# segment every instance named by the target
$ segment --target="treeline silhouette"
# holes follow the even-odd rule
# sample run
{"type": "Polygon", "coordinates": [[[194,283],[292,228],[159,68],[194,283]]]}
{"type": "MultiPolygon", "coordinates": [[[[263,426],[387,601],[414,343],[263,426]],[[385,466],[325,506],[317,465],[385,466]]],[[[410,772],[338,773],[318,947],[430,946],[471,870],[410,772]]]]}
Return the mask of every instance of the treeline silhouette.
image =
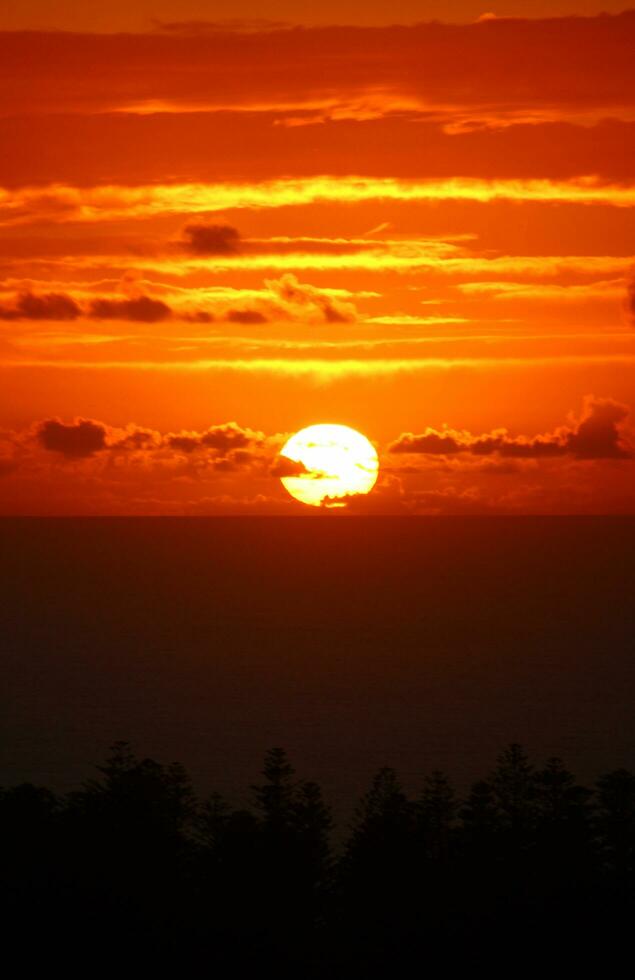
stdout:
{"type": "Polygon", "coordinates": [[[593,788],[582,787],[559,759],[550,759],[543,768],[533,767],[521,746],[512,743],[499,757],[493,772],[459,800],[443,773],[431,773],[414,799],[405,793],[393,768],[379,770],[335,847],[333,820],[318,784],[298,779],[284,751],[275,747],[266,755],[261,783],[251,788],[252,806],[234,809],[218,794],[199,800],[183,767],[137,758],[127,743],[119,742],[91,781],[65,797],[28,783],[0,791],[0,831],[4,951],[18,950],[22,967],[61,965],[65,975],[166,970],[187,976],[384,977],[486,968],[490,975],[579,970],[597,963],[606,971],[608,957],[630,953],[635,891],[635,776],[622,768],[604,775],[593,788]]]}

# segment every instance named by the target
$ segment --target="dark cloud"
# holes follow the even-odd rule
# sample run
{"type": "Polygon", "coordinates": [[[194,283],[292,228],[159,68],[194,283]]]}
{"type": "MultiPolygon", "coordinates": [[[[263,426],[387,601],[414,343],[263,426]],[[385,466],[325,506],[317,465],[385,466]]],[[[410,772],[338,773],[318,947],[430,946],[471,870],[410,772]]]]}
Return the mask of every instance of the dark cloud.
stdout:
{"type": "Polygon", "coordinates": [[[151,448],[156,448],[160,443],[160,436],[157,431],[130,426],[127,431],[125,436],[109,443],[109,448],[113,450],[122,451],[139,451],[151,448]]]}
{"type": "Polygon", "coordinates": [[[201,448],[201,442],[199,436],[177,435],[172,435],[165,438],[170,447],[182,452],[189,453],[193,452],[201,448]]]}
{"type": "Polygon", "coordinates": [[[243,449],[231,450],[227,455],[214,459],[213,467],[215,471],[228,473],[251,467],[257,464],[261,459],[256,452],[243,449]]]}
{"type": "Polygon", "coordinates": [[[632,458],[635,450],[625,442],[622,425],[629,414],[629,408],[610,399],[600,399],[588,397],[585,401],[582,417],[573,427],[560,427],[553,432],[533,437],[511,436],[505,429],[478,436],[454,430],[437,431],[429,427],[422,435],[403,433],[389,448],[389,452],[399,454],[449,455],[459,453],[467,453],[477,456],[488,456],[493,454],[520,459],[554,458],[569,455],[579,459],[619,459],[632,458]]]}
{"type": "Polygon", "coordinates": [[[222,452],[246,447],[261,440],[262,436],[250,430],[243,429],[235,423],[231,422],[224,425],[211,427],[208,431],[201,436],[201,442],[207,448],[211,448],[222,452]]]}
{"type": "Polygon", "coordinates": [[[81,309],[72,298],[64,294],[53,293],[40,295],[36,295],[30,292],[24,292],[17,298],[13,307],[6,307],[0,308],[0,320],[15,320],[19,319],[40,320],[52,320],[65,321],[77,319],[81,314],[81,309]]]}
{"type": "Polygon", "coordinates": [[[214,461],[214,470],[223,473],[231,473],[236,471],[242,467],[231,457],[224,457],[214,461]]]}
{"type": "MultiPolygon", "coordinates": [[[[150,323],[164,321],[176,315],[185,321],[202,324],[215,322],[216,316],[208,310],[196,310],[176,311],[164,301],[145,295],[141,295],[118,298],[106,297],[96,297],[82,307],[69,295],[57,293],[37,295],[31,292],[24,292],[15,297],[11,303],[0,307],[0,320],[11,321],[24,319],[35,320],[68,321],[84,316],[91,319],[108,320],[119,320],[150,323]]],[[[265,324],[269,319],[265,313],[255,309],[231,309],[217,316],[231,323],[244,324],[265,324]]],[[[285,311],[279,311],[283,316],[285,311]]]]}
{"type": "Polygon", "coordinates": [[[155,322],[172,316],[172,311],[168,305],[161,301],[145,296],[122,299],[97,298],[91,301],[85,311],[70,295],[55,293],[37,295],[31,292],[25,292],[18,295],[11,306],[0,307],[0,320],[17,320],[21,319],[36,320],[66,321],[75,320],[83,315],[98,319],[113,319],[146,322],[155,322]]]}
{"type": "Polygon", "coordinates": [[[215,317],[210,313],[206,311],[196,311],[182,314],[182,318],[188,322],[199,323],[211,323],[215,321],[215,317]]]}
{"type": "MultiPolygon", "coordinates": [[[[320,288],[299,281],[295,275],[286,272],[279,280],[264,280],[271,295],[263,294],[263,299],[256,301],[255,307],[220,309],[214,313],[206,309],[175,309],[164,301],[147,295],[99,296],[80,303],[67,294],[53,293],[38,295],[27,291],[15,296],[11,302],[0,307],[0,320],[10,321],[22,319],[67,321],[84,317],[97,320],[114,320],[153,323],[176,317],[188,322],[204,324],[220,320],[241,325],[261,325],[275,318],[336,323],[348,323],[356,320],[356,310],[352,303],[336,299],[320,288]]],[[[130,284],[123,280],[123,288],[130,288],[130,284]]]]}
{"type": "Polygon", "coordinates": [[[586,411],[576,430],[570,433],[567,439],[567,449],[577,457],[583,459],[618,458],[631,458],[634,454],[632,448],[624,443],[620,427],[629,414],[629,408],[610,399],[587,399],[586,411]]]}
{"type": "Polygon", "coordinates": [[[188,223],[183,230],[184,240],[179,243],[184,250],[193,254],[207,256],[212,256],[216,255],[223,256],[239,254],[241,242],[240,234],[237,229],[228,225],[201,223],[188,223]]]}
{"type": "Polygon", "coordinates": [[[228,471],[251,465],[258,459],[262,459],[262,445],[266,441],[263,433],[244,428],[233,422],[213,426],[204,432],[187,432],[162,434],[157,431],[130,424],[123,430],[95,420],[79,418],[67,425],[55,417],[38,422],[34,428],[36,439],[45,449],[59,453],[69,458],[83,458],[105,450],[114,453],[163,453],[166,448],[187,454],[205,450],[212,454],[215,469],[228,471]]]}
{"type": "Polygon", "coordinates": [[[527,459],[562,456],[569,452],[566,440],[562,441],[556,436],[549,435],[530,438],[512,438],[504,434],[500,435],[484,436],[477,439],[469,446],[469,451],[475,456],[488,456],[494,453],[498,453],[502,456],[527,459]]]}
{"type": "Polygon", "coordinates": [[[120,300],[102,299],[95,299],[90,303],[88,311],[89,316],[96,319],[125,320],[144,322],[155,322],[167,319],[173,314],[171,308],[163,302],[146,296],[141,296],[136,298],[120,300]]]}
{"type": "Polygon", "coordinates": [[[341,307],[332,300],[326,297],[324,301],[320,304],[324,315],[325,321],[329,323],[348,323],[353,321],[353,317],[344,313],[341,307]]]}
{"type": "Polygon", "coordinates": [[[293,460],[286,456],[280,455],[275,461],[270,469],[271,475],[275,477],[295,477],[311,475],[310,471],[306,467],[303,462],[293,460]]]}
{"type": "Polygon", "coordinates": [[[212,450],[224,455],[230,451],[242,449],[262,441],[264,435],[247,429],[243,429],[233,422],[211,427],[204,433],[190,433],[170,434],[165,437],[165,443],[171,447],[186,453],[190,453],[205,449],[212,450]]]}
{"type": "Polygon", "coordinates": [[[281,301],[297,308],[306,308],[309,315],[314,314],[316,310],[327,323],[350,323],[356,321],[356,308],[350,303],[340,302],[321,289],[306,283],[301,283],[293,273],[285,273],[277,280],[265,280],[266,284],[281,301]]]}
{"type": "Polygon", "coordinates": [[[465,447],[452,435],[448,433],[440,433],[428,428],[423,434],[417,435],[410,433],[403,433],[396,442],[389,447],[389,451],[393,453],[440,454],[447,455],[464,451],[465,447]]]}
{"type": "Polygon", "coordinates": [[[107,429],[102,423],[91,420],[78,418],[72,424],[64,424],[58,419],[47,419],[38,424],[36,431],[36,436],[41,445],[47,450],[59,453],[69,458],[82,458],[90,456],[106,448],[107,429]]]}
{"type": "Polygon", "coordinates": [[[230,309],[225,315],[225,319],[229,322],[241,324],[262,324],[268,322],[268,318],[261,312],[254,310],[236,310],[230,309]]]}

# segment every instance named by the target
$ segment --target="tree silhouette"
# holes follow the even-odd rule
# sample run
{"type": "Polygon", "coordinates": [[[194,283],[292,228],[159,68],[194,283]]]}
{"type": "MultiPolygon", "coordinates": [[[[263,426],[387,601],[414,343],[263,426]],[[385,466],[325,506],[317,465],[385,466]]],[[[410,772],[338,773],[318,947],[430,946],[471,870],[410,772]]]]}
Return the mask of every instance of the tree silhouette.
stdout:
{"type": "Polygon", "coordinates": [[[72,925],[73,956],[82,964],[94,963],[97,949],[101,967],[145,972],[168,968],[187,975],[208,967],[220,974],[284,978],[338,976],[353,980],[446,969],[469,970],[478,958],[518,964],[538,970],[547,962],[567,973],[595,956],[599,969],[615,951],[625,953],[635,904],[635,775],[621,768],[601,776],[594,791],[581,786],[558,757],[536,769],[520,745],[512,744],[500,754],[488,778],[475,783],[463,801],[457,799],[446,777],[438,771],[425,778],[420,795],[411,800],[393,768],[381,768],[358,803],[336,860],[331,849],[332,816],[317,784],[299,778],[282,748],[269,750],[249,808],[234,808],[216,792],[199,803],[184,768],[137,757],[128,743],[119,742],[80,790],[60,798],[44,788],[26,785],[0,790],[0,886],[7,943],[24,949],[36,934],[42,957],[72,925]],[[567,937],[583,935],[579,953],[567,937]]]}
{"type": "Polygon", "coordinates": [[[501,826],[500,812],[498,808],[495,791],[490,780],[480,780],[474,783],[468,796],[460,811],[463,826],[465,842],[479,848],[484,852],[488,850],[492,840],[499,831],[501,826]]]}
{"type": "Polygon", "coordinates": [[[410,898],[417,875],[412,856],[414,821],[414,807],[405,794],[394,769],[385,766],[374,776],[369,789],[360,800],[355,810],[351,830],[340,865],[339,874],[340,914],[339,927],[349,946],[347,969],[352,969],[351,962],[364,965],[365,972],[386,967],[411,927],[411,905],[410,898]]]}
{"type": "Polygon", "coordinates": [[[16,902],[46,874],[51,879],[55,872],[56,861],[55,857],[59,841],[59,821],[61,806],[59,799],[50,790],[30,784],[23,784],[13,788],[0,790],[0,864],[5,885],[10,889],[16,902]]]}
{"type": "Polygon", "coordinates": [[[591,792],[577,784],[574,776],[558,758],[550,758],[544,767],[533,775],[534,789],[532,801],[534,818],[532,846],[526,872],[526,889],[533,906],[540,909],[548,923],[542,927],[546,938],[549,933],[557,946],[558,931],[568,927],[575,930],[584,920],[590,903],[596,866],[596,851],[592,825],[591,792]]]}
{"type": "Polygon", "coordinates": [[[89,780],[75,799],[77,804],[96,814],[102,812],[112,828],[125,828],[128,833],[135,827],[142,829],[144,838],[153,834],[178,836],[193,818],[196,809],[194,793],[184,767],[177,763],[165,766],[151,759],[138,760],[127,741],[114,742],[105,765],[96,767],[102,778],[89,780]]]}
{"type": "Polygon", "coordinates": [[[329,837],[332,822],[329,808],[324,803],[320,789],[315,783],[295,780],[295,771],[282,748],[273,748],[266,754],[263,769],[264,782],[253,788],[260,823],[263,857],[271,893],[293,918],[300,908],[304,917],[317,915],[320,896],[327,882],[330,860],[329,837]]]}
{"type": "Polygon", "coordinates": [[[574,867],[580,868],[583,850],[590,856],[593,849],[590,802],[593,795],[591,791],[577,784],[574,776],[559,758],[550,758],[542,770],[534,774],[534,801],[538,849],[547,852],[547,861],[551,867],[566,866],[568,875],[573,873],[574,867]]]}
{"type": "Polygon", "coordinates": [[[633,885],[635,870],[635,775],[624,769],[617,769],[603,776],[597,781],[598,797],[598,826],[604,843],[603,854],[607,869],[621,882],[622,886],[633,885]]]}
{"type": "Polygon", "coordinates": [[[275,746],[266,753],[263,768],[264,782],[253,787],[257,809],[260,812],[264,827],[269,831],[276,832],[288,829],[293,820],[293,804],[297,785],[294,781],[295,771],[291,765],[284,750],[275,746]]]}
{"type": "Polygon", "coordinates": [[[430,776],[426,777],[421,795],[416,804],[415,811],[417,830],[422,840],[425,860],[432,863],[446,862],[450,859],[455,841],[456,819],[458,811],[458,803],[453,789],[444,774],[435,770],[430,776]]]}
{"type": "Polygon", "coordinates": [[[200,887],[210,916],[214,919],[217,939],[228,951],[227,960],[234,968],[239,955],[241,970],[261,970],[263,961],[274,959],[280,969],[296,973],[306,967],[303,951],[311,945],[311,935],[323,925],[331,865],[329,842],[331,817],[317,784],[296,779],[295,771],[283,749],[273,748],[265,754],[261,783],[252,786],[253,810],[232,810],[220,796],[213,794],[200,810],[195,833],[201,847],[201,866],[204,870],[200,887]],[[242,941],[240,953],[236,953],[237,923],[242,941]]]}
{"type": "Polygon", "coordinates": [[[535,819],[534,801],[535,797],[535,783],[533,775],[533,768],[524,749],[518,743],[513,743],[499,755],[497,766],[491,778],[491,783],[494,793],[494,798],[502,826],[508,830],[511,841],[516,848],[526,845],[535,819]]]}
{"type": "Polygon", "coordinates": [[[166,766],[151,759],[138,759],[127,742],[116,742],[103,765],[97,767],[98,777],[87,781],[81,790],[70,796],[65,816],[67,861],[69,869],[69,889],[76,897],[75,914],[81,924],[83,941],[88,945],[98,942],[98,920],[117,919],[119,926],[109,941],[110,954],[129,957],[141,936],[160,960],[175,953],[176,936],[183,928],[186,904],[182,898],[187,891],[192,845],[188,833],[196,808],[195,796],[185,770],[178,764],[166,766]]]}

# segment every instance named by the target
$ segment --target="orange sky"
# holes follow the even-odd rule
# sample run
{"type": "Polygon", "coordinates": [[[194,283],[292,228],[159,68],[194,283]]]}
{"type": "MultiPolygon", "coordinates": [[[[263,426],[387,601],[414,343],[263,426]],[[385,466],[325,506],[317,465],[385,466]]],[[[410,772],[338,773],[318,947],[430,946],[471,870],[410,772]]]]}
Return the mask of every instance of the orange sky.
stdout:
{"type": "Polygon", "coordinates": [[[361,19],[350,4],[323,4],[313,22],[289,4],[122,3],[110,5],[24,3],[3,5],[0,39],[0,514],[305,513],[270,472],[286,435],[314,422],[339,422],[362,430],[378,447],[382,475],[374,492],[348,509],[381,513],[634,513],[635,293],[632,283],[635,248],[635,13],[595,16],[621,4],[492,4],[496,18],[476,19],[489,8],[468,2],[453,5],[453,24],[413,22],[442,16],[442,4],[404,3],[396,27],[388,3],[366,5],[361,19]],[[588,16],[539,19],[547,6],[550,13],[588,16]]]}

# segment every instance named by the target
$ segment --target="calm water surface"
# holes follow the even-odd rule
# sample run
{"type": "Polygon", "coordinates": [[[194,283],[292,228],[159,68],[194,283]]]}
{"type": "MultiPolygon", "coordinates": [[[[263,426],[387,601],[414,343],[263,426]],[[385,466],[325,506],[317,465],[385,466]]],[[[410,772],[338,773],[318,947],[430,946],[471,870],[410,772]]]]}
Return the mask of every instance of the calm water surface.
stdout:
{"type": "Polygon", "coordinates": [[[0,520],[2,591],[0,638],[3,666],[0,784],[29,779],[68,789],[87,777],[115,738],[130,739],[140,754],[185,762],[201,789],[218,788],[240,801],[242,789],[255,780],[265,748],[283,745],[302,774],[319,780],[337,803],[363,790],[374,769],[394,764],[410,789],[433,767],[446,768],[460,785],[488,770],[504,743],[521,740],[538,760],[559,753],[587,780],[608,766],[635,766],[635,518],[319,518],[123,519],[0,520]]]}

